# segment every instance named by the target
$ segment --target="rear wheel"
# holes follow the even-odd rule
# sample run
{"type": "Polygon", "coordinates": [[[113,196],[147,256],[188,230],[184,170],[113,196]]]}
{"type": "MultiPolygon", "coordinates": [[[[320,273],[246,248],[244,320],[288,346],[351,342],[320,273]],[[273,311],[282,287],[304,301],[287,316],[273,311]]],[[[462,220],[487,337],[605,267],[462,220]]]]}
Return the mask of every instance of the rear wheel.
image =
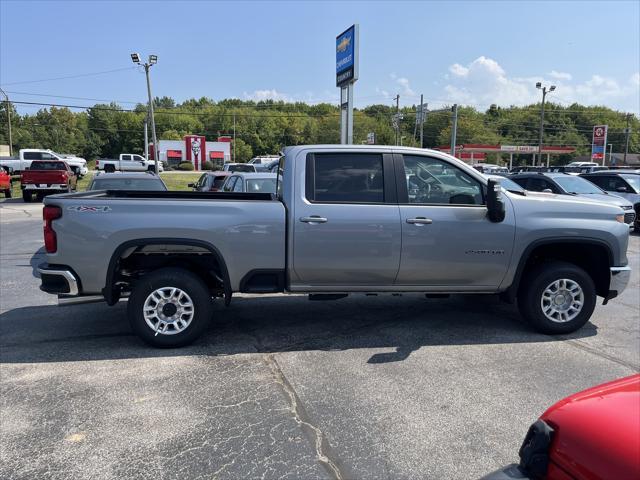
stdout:
{"type": "Polygon", "coordinates": [[[12,189],[10,188],[5,190],[4,191],[5,198],[12,198],[12,189]]]}
{"type": "Polygon", "coordinates": [[[30,203],[32,200],[32,192],[31,192],[24,190],[22,193],[23,201],[26,203],[30,203]]]}
{"type": "Polygon", "coordinates": [[[518,297],[518,306],[523,317],[539,332],[549,334],[560,334],[572,332],[582,327],[590,318],[594,310],[597,296],[593,280],[584,270],[570,263],[555,261],[537,266],[523,278],[518,297]]]}
{"type": "Polygon", "coordinates": [[[178,268],[162,268],[143,277],[134,287],[128,302],[128,317],[132,330],[145,342],[156,347],[180,347],[191,343],[199,337],[206,328],[212,316],[212,299],[207,287],[198,276],[186,270],[178,268]]]}

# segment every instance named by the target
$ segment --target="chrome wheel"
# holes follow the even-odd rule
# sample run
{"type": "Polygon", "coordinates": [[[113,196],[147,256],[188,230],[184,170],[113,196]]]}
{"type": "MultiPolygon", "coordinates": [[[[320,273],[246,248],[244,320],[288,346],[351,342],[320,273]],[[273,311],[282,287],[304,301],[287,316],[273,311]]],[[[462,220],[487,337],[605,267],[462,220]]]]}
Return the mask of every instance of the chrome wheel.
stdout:
{"type": "Polygon", "coordinates": [[[147,325],[153,330],[155,335],[174,335],[183,332],[190,324],[194,317],[194,307],[193,302],[187,293],[176,287],[162,287],[154,291],[148,295],[144,303],[143,310],[144,319],[147,325]]]}
{"type": "Polygon", "coordinates": [[[582,287],[576,282],[570,279],[558,279],[548,285],[543,291],[541,301],[541,307],[544,314],[548,319],[554,322],[561,323],[569,322],[577,317],[582,310],[584,303],[584,295],[582,287]]]}

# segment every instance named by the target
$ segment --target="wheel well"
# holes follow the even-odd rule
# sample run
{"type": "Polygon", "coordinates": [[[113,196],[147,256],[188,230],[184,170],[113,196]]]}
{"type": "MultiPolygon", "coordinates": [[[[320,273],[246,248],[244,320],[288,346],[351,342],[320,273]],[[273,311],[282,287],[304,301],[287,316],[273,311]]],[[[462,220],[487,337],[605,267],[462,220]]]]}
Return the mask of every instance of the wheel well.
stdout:
{"type": "Polygon", "coordinates": [[[231,297],[230,285],[227,268],[222,257],[214,247],[203,242],[179,240],[175,241],[167,240],[163,241],[157,240],[144,241],[140,240],[123,244],[114,253],[110,262],[105,285],[103,293],[108,304],[112,305],[116,303],[122,295],[130,292],[134,285],[143,278],[146,274],[161,268],[170,267],[181,268],[189,271],[201,278],[213,296],[224,296],[228,304],[231,297]]]}
{"type": "Polygon", "coordinates": [[[524,287],[521,282],[523,276],[534,267],[543,263],[555,260],[559,260],[571,263],[585,270],[594,281],[597,295],[604,297],[608,294],[610,279],[610,251],[603,245],[594,243],[574,242],[560,242],[540,245],[532,249],[519,273],[517,291],[520,286],[524,287]]]}

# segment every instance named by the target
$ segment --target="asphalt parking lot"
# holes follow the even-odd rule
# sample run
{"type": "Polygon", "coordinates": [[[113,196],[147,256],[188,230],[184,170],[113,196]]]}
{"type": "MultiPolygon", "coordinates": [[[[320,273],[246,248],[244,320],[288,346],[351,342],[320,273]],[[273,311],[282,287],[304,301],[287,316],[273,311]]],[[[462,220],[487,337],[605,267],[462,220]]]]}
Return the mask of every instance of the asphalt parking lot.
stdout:
{"type": "Polygon", "coordinates": [[[417,295],[369,297],[357,296],[334,302],[309,302],[305,296],[237,296],[228,309],[219,304],[207,335],[190,348],[160,351],[146,346],[130,333],[123,302],[113,308],[101,303],[58,308],[54,298],[39,291],[33,267],[43,261],[40,205],[11,201],[0,204],[0,395],[0,479],[96,479],[129,478],[170,479],[225,478],[474,479],[517,459],[517,451],[529,425],[552,403],[577,390],[640,371],[640,295],[639,282],[640,236],[632,234],[628,254],[633,271],[632,282],[623,295],[606,306],[599,305],[590,323],[577,333],[557,338],[534,333],[521,322],[514,307],[500,303],[494,297],[478,296],[433,300],[417,295]]]}

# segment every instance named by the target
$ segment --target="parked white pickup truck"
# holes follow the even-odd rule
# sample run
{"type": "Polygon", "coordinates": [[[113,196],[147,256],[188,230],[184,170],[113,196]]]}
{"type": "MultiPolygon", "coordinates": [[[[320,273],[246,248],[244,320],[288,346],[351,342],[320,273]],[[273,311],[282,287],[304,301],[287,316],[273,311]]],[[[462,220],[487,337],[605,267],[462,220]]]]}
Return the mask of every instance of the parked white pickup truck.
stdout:
{"type": "Polygon", "coordinates": [[[82,158],[62,155],[47,149],[19,149],[19,156],[11,157],[0,157],[0,166],[12,168],[15,173],[19,173],[27,170],[30,166],[32,161],[51,160],[64,161],[77,176],[82,177],[88,172],[86,160],[82,158]]]}
{"type": "MultiPolygon", "coordinates": [[[[146,159],[141,155],[124,153],[119,155],[119,159],[100,159],[96,160],[96,169],[108,171],[155,171],[155,161],[146,159]]],[[[162,162],[159,163],[159,172],[164,170],[162,162]]]]}

